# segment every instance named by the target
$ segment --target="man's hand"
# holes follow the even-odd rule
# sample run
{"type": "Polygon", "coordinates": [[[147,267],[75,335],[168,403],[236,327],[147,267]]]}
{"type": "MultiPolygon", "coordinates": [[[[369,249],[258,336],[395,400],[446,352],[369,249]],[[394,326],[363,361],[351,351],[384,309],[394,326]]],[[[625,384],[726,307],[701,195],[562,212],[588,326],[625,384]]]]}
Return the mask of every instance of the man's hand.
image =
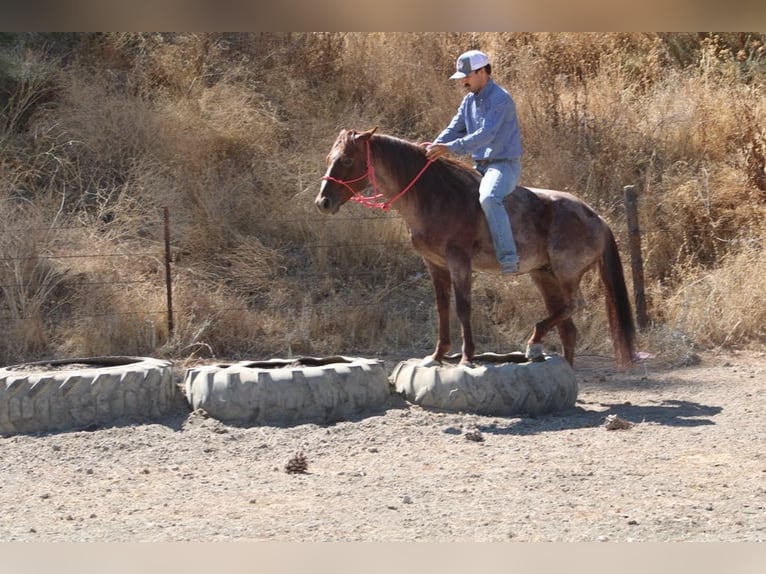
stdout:
{"type": "Polygon", "coordinates": [[[425,150],[426,148],[426,155],[428,160],[434,160],[447,154],[449,150],[447,146],[443,144],[427,144],[425,150]]]}

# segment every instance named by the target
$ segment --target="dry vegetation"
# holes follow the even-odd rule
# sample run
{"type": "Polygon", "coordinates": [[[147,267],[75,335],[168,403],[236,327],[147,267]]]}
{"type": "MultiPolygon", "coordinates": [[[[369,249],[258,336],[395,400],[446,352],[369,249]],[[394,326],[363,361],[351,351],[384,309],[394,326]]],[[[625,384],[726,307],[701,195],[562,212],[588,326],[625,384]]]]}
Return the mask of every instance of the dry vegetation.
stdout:
{"type": "MultiPolygon", "coordinates": [[[[766,319],[763,237],[766,206],[766,34],[600,34],[464,33],[184,34],[0,34],[0,363],[100,354],[142,354],[180,358],[199,356],[233,357],[332,353],[403,356],[430,352],[435,330],[431,289],[422,264],[408,245],[400,219],[352,206],[333,218],[322,218],[312,207],[327,153],[340,127],[369,128],[420,141],[432,138],[447,123],[463,93],[447,80],[456,54],[475,46],[490,53],[497,81],[511,90],[517,102],[524,138],[523,184],[569,190],[583,196],[610,222],[617,235],[631,282],[621,190],[629,183],[639,186],[650,329],[641,334],[640,348],[679,361],[699,347],[743,347],[762,344],[766,319]],[[163,211],[170,209],[175,330],[170,338],[164,314],[163,211]]],[[[515,350],[522,345],[543,307],[527,277],[511,283],[477,274],[474,309],[476,335],[481,350],[515,350]]],[[[594,276],[583,284],[587,306],[575,317],[581,334],[578,352],[610,353],[600,287],[594,276]]]]}

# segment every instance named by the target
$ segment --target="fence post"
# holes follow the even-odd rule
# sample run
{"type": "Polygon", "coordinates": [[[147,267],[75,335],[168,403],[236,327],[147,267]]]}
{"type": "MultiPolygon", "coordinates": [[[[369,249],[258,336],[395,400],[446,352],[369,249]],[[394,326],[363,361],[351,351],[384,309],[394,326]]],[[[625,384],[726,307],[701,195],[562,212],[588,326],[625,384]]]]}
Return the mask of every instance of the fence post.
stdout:
{"type": "Polygon", "coordinates": [[[644,286],[644,280],[643,263],[641,251],[641,238],[638,219],[637,194],[633,185],[626,185],[624,189],[624,198],[630,245],[632,273],[637,325],[640,330],[646,329],[648,323],[644,286]]]}
{"type": "Polygon", "coordinates": [[[168,338],[172,339],[174,329],[174,325],[172,301],[172,289],[170,243],[169,209],[166,205],[163,209],[164,226],[165,264],[166,286],[167,314],[167,320],[168,338]]]}

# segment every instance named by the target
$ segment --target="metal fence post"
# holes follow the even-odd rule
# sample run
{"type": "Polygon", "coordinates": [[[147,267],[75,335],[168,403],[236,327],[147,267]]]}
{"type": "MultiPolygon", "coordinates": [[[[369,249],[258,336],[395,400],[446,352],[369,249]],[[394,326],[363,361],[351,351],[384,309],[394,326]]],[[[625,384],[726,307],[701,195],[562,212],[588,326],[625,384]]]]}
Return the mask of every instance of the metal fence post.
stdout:
{"type": "Polygon", "coordinates": [[[165,264],[166,286],[167,314],[167,320],[168,338],[172,340],[174,328],[174,324],[172,300],[172,288],[170,243],[169,209],[166,205],[163,209],[164,223],[165,264]]]}

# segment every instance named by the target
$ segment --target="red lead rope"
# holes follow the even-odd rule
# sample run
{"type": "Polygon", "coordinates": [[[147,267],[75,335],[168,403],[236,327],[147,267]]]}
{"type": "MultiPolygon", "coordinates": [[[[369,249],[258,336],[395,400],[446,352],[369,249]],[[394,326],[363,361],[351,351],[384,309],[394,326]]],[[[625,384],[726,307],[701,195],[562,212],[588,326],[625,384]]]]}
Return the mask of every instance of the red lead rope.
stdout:
{"type": "Polygon", "coordinates": [[[371,160],[370,143],[367,139],[367,171],[359,177],[351,180],[341,180],[327,175],[322,177],[322,179],[334,182],[342,185],[352,192],[352,196],[350,200],[370,208],[378,208],[388,212],[392,203],[398,199],[410,190],[426,170],[435,160],[429,159],[421,170],[405,188],[388,201],[380,202],[379,200],[385,196],[377,191],[377,183],[373,166],[371,160]],[[373,189],[374,194],[371,196],[365,196],[353,189],[350,184],[363,180],[367,177],[373,189]]]}

